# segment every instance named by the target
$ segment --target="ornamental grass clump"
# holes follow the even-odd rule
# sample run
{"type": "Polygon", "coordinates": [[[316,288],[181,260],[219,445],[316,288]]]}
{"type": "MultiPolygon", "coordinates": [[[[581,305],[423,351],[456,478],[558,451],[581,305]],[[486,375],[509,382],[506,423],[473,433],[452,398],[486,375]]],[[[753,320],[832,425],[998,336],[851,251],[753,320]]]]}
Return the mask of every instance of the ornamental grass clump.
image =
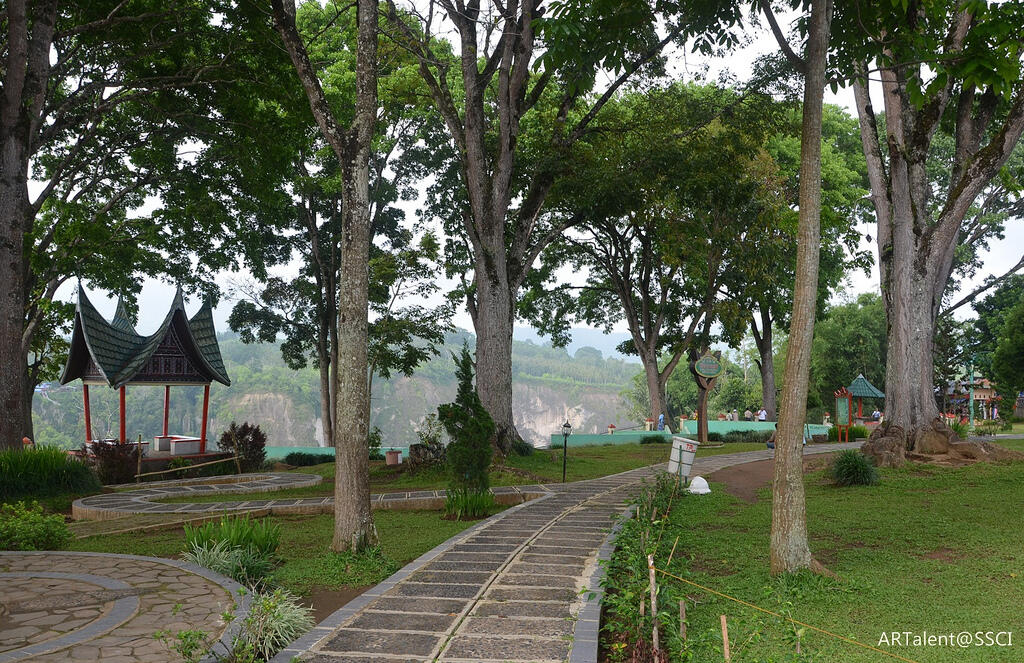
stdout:
{"type": "Polygon", "coordinates": [[[834,461],[831,470],[832,477],[836,484],[843,486],[866,485],[874,485],[878,483],[879,479],[878,471],[872,461],[857,450],[849,449],[839,454],[834,461]]]}
{"type": "Polygon", "coordinates": [[[245,517],[232,517],[228,516],[217,522],[210,522],[194,527],[185,524],[186,549],[183,555],[185,560],[229,577],[252,588],[257,588],[265,585],[265,578],[276,565],[276,551],[280,541],[281,527],[267,520],[255,520],[245,517]]]}
{"type": "Polygon", "coordinates": [[[102,486],[95,473],[83,461],[69,455],[65,450],[54,447],[36,445],[25,449],[0,451],[0,500],[9,500],[27,497],[48,497],[71,494],[75,495],[99,492],[102,486]]]}
{"type": "Polygon", "coordinates": [[[438,406],[438,418],[448,434],[450,441],[446,450],[449,479],[448,498],[446,502],[446,514],[457,519],[482,517],[487,515],[494,501],[490,493],[488,469],[492,456],[491,440],[496,430],[493,420],[484,407],[473,385],[474,367],[468,348],[464,345],[459,356],[452,355],[456,363],[456,374],[459,384],[455,402],[438,406]]]}

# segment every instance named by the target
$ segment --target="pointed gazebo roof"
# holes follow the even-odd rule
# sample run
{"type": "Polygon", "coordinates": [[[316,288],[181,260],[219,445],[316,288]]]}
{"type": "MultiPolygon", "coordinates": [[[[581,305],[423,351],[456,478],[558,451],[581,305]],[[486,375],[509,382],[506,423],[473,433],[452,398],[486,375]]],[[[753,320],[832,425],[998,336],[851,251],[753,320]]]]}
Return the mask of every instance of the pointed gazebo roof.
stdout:
{"type": "Polygon", "coordinates": [[[861,373],[857,378],[852,382],[848,389],[852,396],[860,398],[884,398],[885,394],[872,385],[861,373]]]}
{"type": "Polygon", "coordinates": [[[80,286],[69,355],[60,379],[62,385],[78,379],[94,384],[103,383],[115,388],[128,384],[208,384],[213,381],[230,385],[214,330],[212,308],[207,301],[191,319],[186,316],[181,289],[177,291],[165,319],[154,333],[144,337],[137,333],[127,313],[124,303],[120,298],[113,320],[108,321],[97,311],[80,286]]]}

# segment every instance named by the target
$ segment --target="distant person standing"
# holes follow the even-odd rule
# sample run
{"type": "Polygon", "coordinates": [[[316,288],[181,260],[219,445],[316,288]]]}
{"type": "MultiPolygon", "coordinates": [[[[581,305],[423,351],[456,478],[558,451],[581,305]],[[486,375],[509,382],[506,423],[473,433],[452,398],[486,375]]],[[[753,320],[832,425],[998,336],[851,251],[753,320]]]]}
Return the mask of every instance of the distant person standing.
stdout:
{"type": "Polygon", "coordinates": [[[732,412],[732,420],[735,421],[739,421],[739,416],[738,409],[734,408],[732,412]]]}
{"type": "Polygon", "coordinates": [[[753,421],[753,412],[748,408],[747,408],[744,413],[744,420],[747,421],[753,421]]]}
{"type": "Polygon", "coordinates": [[[767,420],[767,412],[762,405],[757,414],[758,420],[763,422],[767,420]]]}
{"type": "Polygon", "coordinates": [[[657,430],[662,431],[665,429],[665,418],[663,413],[659,414],[657,426],[657,430]]]}

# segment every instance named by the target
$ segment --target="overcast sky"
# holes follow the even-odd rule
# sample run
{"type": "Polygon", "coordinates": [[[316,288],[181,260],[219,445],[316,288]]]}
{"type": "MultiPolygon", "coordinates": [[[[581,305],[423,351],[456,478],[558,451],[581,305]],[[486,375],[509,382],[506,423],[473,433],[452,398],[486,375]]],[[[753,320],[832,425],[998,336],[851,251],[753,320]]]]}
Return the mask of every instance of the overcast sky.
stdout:
{"type": "MultiPolygon", "coordinates": [[[[757,56],[775,50],[777,46],[770,34],[764,30],[752,43],[720,61],[707,61],[677,52],[670,55],[670,67],[675,74],[686,77],[707,63],[711,80],[725,69],[744,81],[750,73],[750,66],[757,56]]],[[[984,267],[975,279],[964,282],[961,287],[964,293],[979,284],[987,275],[1003,273],[1020,259],[1024,245],[1024,225],[1019,218],[1008,221],[1005,240],[993,242],[991,250],[984,258],[984,267]]],[[[140,315],[138,331],[143,334],[149,333],[158,326],[165,314],[174,292],[174,286],[148,278],[143,285],[140,301],[140,315]]],[[[847,298],[859,293],[879,290],[878,270],[875,266],[869,275],[859,271],[850,273],[844,293],[847,298]]],[[[842,106],[848,109],[851,115],[856,116],[852,91],[846,88],[835,94],[826,89],[826,102],[842,106]]],[[[225,295],[215,309],[214,316],[218,331],[228,331],[227,322],[234,300],[225,295]]],[[[104,315],[111,317],[114,311],[115,301],[103,293],[89,290],[90,299],[104,315]]],[[[221,274],[216,280],[226,291],[231,283],[246,278],[246,273],[221,274]]],[[[459,310],[454,321],[456,326],[472,330],[471,320],[465,310],[459,310]]],[[[74,298],[74,282],[68,282],[58,293],[58,298],[70,301],[74,298]]],[[[417,203],[402,205],[410,220],[415,218],[417,203]]],[[[187,305],[189,315],[200,306],[199,300],[188,300],[187,305]]],[[[862,234],[877,237],[873,224],[862,228],[862,234]]],[[[957,313],[958,317],[968,317],[973,313],[969,307],[963,307],[957,313]]],[[[875,246],[862,239],[862,247],[870,250],[875,255],[875,246]]],[[[536,336],[527,330],[517,331],[517,337],[536,336]]]]}

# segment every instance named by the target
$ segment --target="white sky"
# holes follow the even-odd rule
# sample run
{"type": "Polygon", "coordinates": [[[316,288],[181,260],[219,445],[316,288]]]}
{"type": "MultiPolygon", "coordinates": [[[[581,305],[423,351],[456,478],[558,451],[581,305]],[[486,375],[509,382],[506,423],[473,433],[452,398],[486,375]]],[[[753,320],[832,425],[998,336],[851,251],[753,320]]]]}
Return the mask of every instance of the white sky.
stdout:
{"type": "MultiPolygon", "coordinates": [[[[670,55],[670,67],[674,74],[685,76],[707,64],[711,80],[725,69],[744,81],[751,72],[751,65],[757,56],[777,49],[777,45],[768,31],[764,29],[745,47],[718,61],[710,61],[677,52],[670,55]]],[[[981,282],[987,275],[1003,273],[1019,260],[1024,246],[1024,222],[1020,219],[1013,219],[1007,223],[1005,240],[993,242],[991,249],[984,257],[983,267],[974,279],[966,281],[961,285],[961,292],[967,292],[981,282]]],[[[145,279],[139,302],[140,312],[138,331],[145,334],[156,328],[164,316],[174,291],[174,286],[152,279],[145,279]]],[[[850,272],[844,295],[850,297],[862,292],[879,290],[879,277],[876,265],[869,275],[862,272],[850,272]]],[[[851,115],[856,116],[852,91],[848,87],[834,94],[828,89],[824,101],[847,108],[851,115]]],[[[225,331],[229,328],[226,322],[235,301],[225,294],[213,313],[218,331],[225,331]]],[[[89,290],[90,298],[100,311],[109,317],[113,316],[115,301],[103,293],[89,290]]],[[[244,280],[247,275],[243,273],[219,274],[216,281],[226,291],[232,282],[244,280]]],[[[459,310],[454,319],[454,325],[472,331],[472,323],[465,310],[459,310]]],[[[58,291],[57,298],[70,301],[74,298],[74,282],[69,282],[58,291]]],[[[417,201],[402,205],[409,220],[416,219],[417,201]]],[[[199,307],[200,301],[192,299],[186,303],[190,314],[199,307]]],[[[862,233],[876,238],[874,224],[862,228],[862,233]]],[[[958,317],[970,317],[973,312],[969,307],[963,307],[957,313],[958,317]]],[[[876,256],[875,245],[862,240],[862,248],[869,249],[876,256]]],[[[621,326],[615,331],[625,331],[625,327],[621,326]]]]}

